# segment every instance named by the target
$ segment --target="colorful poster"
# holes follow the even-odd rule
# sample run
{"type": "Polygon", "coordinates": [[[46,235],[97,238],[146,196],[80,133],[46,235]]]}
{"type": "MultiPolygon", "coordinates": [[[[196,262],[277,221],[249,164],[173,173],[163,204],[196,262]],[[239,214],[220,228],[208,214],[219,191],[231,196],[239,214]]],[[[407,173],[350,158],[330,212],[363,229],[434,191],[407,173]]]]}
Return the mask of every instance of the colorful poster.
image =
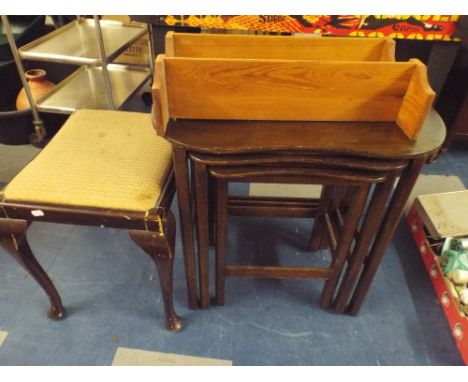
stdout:
{"type": "Polygon", "coordinates": [[[215,29],[243,30],[284,33],[308,33],[321,35],[340,36],[381,37],[385,36],[400,39],[460,41],[453,36],[459,16],[437,15],[233,15],[229,16],[217,15],[168,15],[158,18],[164,25],[173,26],[196,27],[215,29]]]}

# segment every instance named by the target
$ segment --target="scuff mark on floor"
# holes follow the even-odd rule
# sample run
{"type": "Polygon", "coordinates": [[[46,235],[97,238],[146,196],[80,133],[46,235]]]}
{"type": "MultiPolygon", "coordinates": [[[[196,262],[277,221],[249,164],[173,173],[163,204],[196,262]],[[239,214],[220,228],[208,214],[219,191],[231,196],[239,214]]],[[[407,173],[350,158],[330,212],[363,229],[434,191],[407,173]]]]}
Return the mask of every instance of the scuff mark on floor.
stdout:
{"type": "Polygon", "coordinates": [[[312,335],[317,333],[313,331],[293,333],[285,331],[269,328],[263,326],[252,322],[246,322],[250,325],[262,330],[284,336],[293,338],[302,337],[306,337],[312,335]]]}

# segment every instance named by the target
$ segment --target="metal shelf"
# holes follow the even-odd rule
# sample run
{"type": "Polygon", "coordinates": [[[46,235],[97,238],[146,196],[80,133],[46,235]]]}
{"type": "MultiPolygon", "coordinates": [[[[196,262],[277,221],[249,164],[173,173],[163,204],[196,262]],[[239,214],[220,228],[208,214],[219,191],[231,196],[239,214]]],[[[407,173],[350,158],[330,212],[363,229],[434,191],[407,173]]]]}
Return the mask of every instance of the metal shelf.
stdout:
{"type": "MultiPolygon", "coordinates": [[[[80,65],[102,65],[98,42],[96,38],[96,28],[95,21],[91,19],[78,19],[20,48],[19,51],[21,58],[25,59],[57,62],[80,65]]],[[[144,35],[148,31],[144,25],[136,23],[126,24],[121,22],[110,20],[99,20],[101,28],[107,62],[112,61],[134,42],[144,35]]]]}
{"type": "MultiPolygon", "coordinates": [[[[14,46],[17,58],[17,66],[21,67],[20,57],[25,59],[81,65],[82,67],[35,101],[31,98],[30,102],[32,107],[44,112],[68,114],[80,109],[108,109],[113,110],[121,108],[128,98],[138,91],[152,75],[154,56],[151,29],[144,24],[134,23],[124,23],[112,20],[99,20],[99,16],[93,16],[93,20],[80,18],[49,34],[42,37],[22,47],[18,50],[14,46]],[[150,59],[147,67],[109,64],[148,31],[150,59]]],[[[28,88],[26,80],[24,87],[28,88]]],[[[7,17],[2,16],[2,20],[7,17]]]]}
{"type": "MultiPolygon", "coordinates": [[[[80,109],[109,109],[102,72],[102,67],[90,66],[84,66],[62,81],[36,101],[39,111],[68,114],[80,109]]],[[[151,72],[148,68],[111,64],[108,67],[114,105],[116,109],[120,108],[125,101],[136,92],[137,92],[150,76],[151,72]]]]}

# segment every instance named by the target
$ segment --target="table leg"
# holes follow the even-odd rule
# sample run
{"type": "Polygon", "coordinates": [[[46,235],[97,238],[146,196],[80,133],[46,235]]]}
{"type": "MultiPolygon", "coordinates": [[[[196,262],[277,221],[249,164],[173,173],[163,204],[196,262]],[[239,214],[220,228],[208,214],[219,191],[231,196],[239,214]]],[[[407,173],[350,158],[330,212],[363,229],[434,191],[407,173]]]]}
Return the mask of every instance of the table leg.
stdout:
{"type": "Polygon", "coordinates": [[[382,213],[393,188],[394,182],[396,178],[396,172],[391,172],[383,183],[377,184],[372,197],[365,219],[359,232],[359,236],[349,264],[338,292],[335,301],[335,311],[338,313],[344,313],[346,306],[358,277],[372,241],[376,233],[382,218],[382,213]]]}
{"type": "Polygon", "coordinates": [[[325,224],[323,215],[329,211],[332,200],[335,187],[334,185],[323,185],[320,197],[317,214],[315,218],[310,238],[308,247],[310,251],[315,251],[326,248],[325,224]]]}
{"type": "Polygon", "coordinates": [[[207,169],[206,165],[199,162],[194,162],[194,171],[196,207],[196,224],[198,240],[199,277],[200,301],[201,308],[208,308],[210,303],[209,282],[209,273],[210,269],[209,262],[209,233],[208,204],[207,169]]]}
{"type": "Polygon", "coordinates": [[[216,236],[215,228],[216,230],[215,221],[215,202],[216,198],[215,183],[214,179],[208,175],[207,181],[208,191],[208,203],[209,225],[209,240],[210,246],[215,246],[215,234],[216,236]]]}
{"type": "Polygon", "coordinates": [[[350,314],[357,315],[367,293],[374,276],[389,244],[391,240],[408,198],[414,186],[427,157],[427,156],[413,159],[401,175],[391,200],[386,210],[384,218],[372,247],[372,249],[365,262],[364,267],[353,295],[347,310],[350,314]]]}
{"type": "Polygon", "coordinates": [[[190,309],[197,309],[196,269],[195,266],[194,245],[192,211],[190,197],[190,191],[189,174],[187,156],[185,149],[174,145],[173,150],[174,167],[178,201],[181,229],[185,267],[186,278],[188,298],[188,304],[190,309]]]}
{"type": "Polygon", "coordinates": [[[216,179],[215,187],[216,199],[216,276],[216,303],[219,305],[224,305],[225,301],[225,260],[227,241],[227,230],[228,208],[228,183],[224,180],[220,179],[216,179]]]}
{"type": "Polygon", "coordinates": [[[326,308],[330,307],[335,289],[350,246],[366,200],[369,191],[370,185],[365,185],[363,186],[351,186],[350,189],[354,190],[353,195],[353,200],[346,214],[343,226],[339,236],[334,258],[331,265],[332,272],[326,281],[320,299],[320,305],[322,308],[326,308]]]}

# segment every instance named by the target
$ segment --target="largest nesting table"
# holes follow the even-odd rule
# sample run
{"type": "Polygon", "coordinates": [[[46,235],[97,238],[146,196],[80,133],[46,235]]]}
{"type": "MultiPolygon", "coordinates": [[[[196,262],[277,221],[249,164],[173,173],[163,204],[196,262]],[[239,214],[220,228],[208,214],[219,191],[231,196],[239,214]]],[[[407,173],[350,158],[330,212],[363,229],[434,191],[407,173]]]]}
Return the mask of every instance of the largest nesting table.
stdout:
{"type": "MultiPolygon", "coordinates": [[[[206,279],[209,271],[207,262],[208,240],[208,217],[206,213],[209,201],[206,188],[195,193],[194,177],[208,177],[208,169],[214,167],[254,166],[258,161],[267,160],[273,165],[301,161],[305,164],[317,158],[329,159],[337,170],[345,170],[351,166],[367,166],[371,171],[373,166],[388,173],[388,179],[396,178],[395,187],[386,187],[386,193],[371,192],[368,203],[381,214],[369,222],[366,237],[359,247],[361,261],[349,262],[339,291],[333,305],[336,312],[357,314],[360,308],[393,234],[407,200],[425,162],[439,150],[445,138],[445,128],[443,123],[426,123],[415,140],[409,140],[394,122],[318,122],[203,120],[178,119],[169,121],[165,137],[173,144],[174,162],[187,281],[189,307],[193,309],[197,307],[196,267],[194,233],[196,227],[198,234],[198,250],[205,253],[200,258],[199,270],[200,284],[200,307],[209,307],[209,291],[202,279],[206,279]],[[194,161],[198,163],[198,168],[191,175],[190,166],[194,161]],[[354,289],[352,279],[358,280],[354,289]]],[[[248,207],[238,200],[231,199],[232,209],[271,209],[271,200],[250,202],[248,207]]],[[[319,198],[303,204],[293,204],[292,209],[299,211],[319,209],[319,198]]]]}

